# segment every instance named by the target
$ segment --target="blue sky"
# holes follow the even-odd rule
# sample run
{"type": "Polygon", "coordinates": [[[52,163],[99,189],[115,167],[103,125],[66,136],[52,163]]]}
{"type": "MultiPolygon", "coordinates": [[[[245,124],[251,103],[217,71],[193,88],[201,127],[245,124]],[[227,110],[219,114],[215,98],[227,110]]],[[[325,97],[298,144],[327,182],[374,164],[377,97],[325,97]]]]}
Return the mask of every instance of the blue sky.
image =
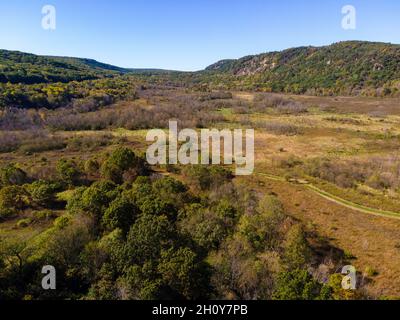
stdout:
{"type": "Polygon", "coordinates": [[[221,59],[242,57],[242,56],[304,45],[322,45],[344,40],[364,40],[400,43],[400,0],[278,0],[108,0],[0,0],[0,48],[41,54],[85,57],[120,66],[142,68],[149,67],[182,70],[198,70],[221,59]],[[55,31],[46,31],[41,28],[42,8],[46,4],[54,5],[57,10],[57,27],[55,31]],[[343,5],[353,5],[357,10],[357,30],[343,30],[341,26],[342,15],[341,10],[343,5]]]}

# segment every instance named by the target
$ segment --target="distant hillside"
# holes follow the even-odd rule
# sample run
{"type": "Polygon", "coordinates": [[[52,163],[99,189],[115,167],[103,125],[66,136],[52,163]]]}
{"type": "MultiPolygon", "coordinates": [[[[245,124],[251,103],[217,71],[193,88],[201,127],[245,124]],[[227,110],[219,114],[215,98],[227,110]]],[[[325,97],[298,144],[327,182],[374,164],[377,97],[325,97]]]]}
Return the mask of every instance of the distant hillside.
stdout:
{"type": "Polygon", "coordinates": [[[272,92],[285,92],[299,94],[324,95],[343,95],[396,96],[400,95],[400,45],[373,42],[347,41],[321,47],[301,47],[289,49],[279,52],[273,52],[250,56],[235,60],[222,60],[199,72],[184,72],[156,69],[126,69],[99,62],[95,60],[77,58],[42,56],[12,51],[0,50],[0,83],[27,84],[25,85],[76,81],[91,80],[127,74],[137,76],[143,81],[152,81],[158,84],[172,83],[183,86],[193,86],[202,89],[216,89],[249,90],[272,92]]]}
{"type": "Polygon", "coordinates": [[[353,94],[368,93],[368,91],[384,95],[395,94],[400,90],[400,45],[355,41],[348,41],[322,47],[299,47],[286,50],[245,57],[237,60],[223,60],[208,67],[205,71],[219,76],[226,75],[228,80],[245,89],[255,89],[267,91],[319,94],[353,94]]]}
{"type": "Polygon", "coordinates": [[[4,83],[8,82],[15,83],[31,84],[44,83],[78,81],[96,79],[104,77],[128,72],[128,70],[99,62],[91,59],[86,59],[63,57],[40,56],[31,54],[13,51],[0,50],[0,83],[4,83]]]}
{"type": "Polygon", "coordinates": [[[157,75],[166,75],[182,73],[181,71],[177,71],[161,69],[148,69],[144,68],[144,69],[137,68],[135,69],[126,69],[128,70],[130,74],[141,75],[146,75],[150,76],[157,75]]]}

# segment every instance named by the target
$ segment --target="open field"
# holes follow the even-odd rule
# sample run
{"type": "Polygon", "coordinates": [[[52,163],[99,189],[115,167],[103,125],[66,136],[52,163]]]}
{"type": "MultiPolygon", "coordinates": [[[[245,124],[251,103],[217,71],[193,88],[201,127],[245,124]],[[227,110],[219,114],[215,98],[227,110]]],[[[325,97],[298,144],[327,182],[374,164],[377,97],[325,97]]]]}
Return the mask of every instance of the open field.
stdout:
{"type": "Polygon", "coordinates": [[[302,221],[312,230],[324,237],[328,238],[331,243],[354,257],[350,262],[359,272],[364,273],[366,268],[371,267],[378,273],[367,286],[371,294],[378,296],[396,296],[400,295],[398,274],[400,270],[399,259],[400,254],[398,238],[400,234],[399,230],[400,222],[397,218],[378,216],[352,209],[339,203],[335,203],[301,186],[279,181],[272,181],[261,176],[251,183],[262,185],[255,188],[261,192],[271,192],[278,195],[279,199],[284,203],[288,211],[296,218],[302,221]]]}
{"type": "MultiPolygon", "coordinates": [[[[326,199],[314,188],[310,189],[308,185],[296,185],[282,179],[271,179],[260,174],[253,183],[258,185],[257,190],[276,193],[291,213],[331,240],[336,245],[356,257],[352,262],[361,272],[368,266],[374,268],[378,274],[368,286],[376,295],[399,295],[400,278],[398,277],[400,265],[398,264],[400,251],[398,241],[400,234],[399,228],[400,208],[397,195],[375,192],[363,201],[344,190],[333,189],[337,195],[353,203],[339,201],[335,204],[329,194],[326,199]],[[374,216],[374,210],[354,210],[354,202],[360,205],[378,209],[389,208],[395,211],[379,217],[374,216]],[[373,202],[370,197],[378,197],[373,202]]],[[[309,157],[332,157],[336,159],[368,159],[368,157],[396,153],[392,145],[398,138],[383,138],[384,134],[398,135],[400,128],[398,114],[399,101],[394,99],[387,100],[368,98],[330,98],[291,96],[294,100],[322,106],[329,111],[297,116],[287,116],[281,117],[252,115],[253,121],[277,121],[299,126],[304,130],[302,135],[291,137],[281,136],[277,137],[269,134],[256,135],[259,140],[256,153],[258,161],[257,172],[280,172],[280,170],[274,171],[273,165],[277,157],[295,156],[303,160],[309,157]],[[378,118],[368,115],[377,109],[384,115],[378,118]],[[277,149],[284,149],[285,156],[277,149]]],[[[248,100],[253,98],[251,94],[237,94],[240,98],[248,100]]],[[[329,191],[325,183],[321,183],[320,188],[329,191]]]]}

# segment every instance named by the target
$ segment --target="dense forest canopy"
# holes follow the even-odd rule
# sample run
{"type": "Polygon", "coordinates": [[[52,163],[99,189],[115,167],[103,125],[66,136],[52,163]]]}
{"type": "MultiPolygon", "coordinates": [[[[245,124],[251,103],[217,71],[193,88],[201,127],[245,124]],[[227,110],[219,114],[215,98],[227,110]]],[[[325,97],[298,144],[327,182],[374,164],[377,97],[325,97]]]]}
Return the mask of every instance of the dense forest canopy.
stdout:
{"type": "Polygon", "coordinates": [[[219,167],[197,166],[187,167],[181,172],[183,181],[171,177],[154,174],[145,161],[129,148],[116,147],[112,153],[87,160],[82,167],[79,162],[62,158],[58,161],[54,178],[50,180],[36,180],[15,164],[0,169],[0,221],[4,222],[26,210],[33,210],[33,217],[19,220],[19,228],[46,221],[53,221],[48,229],[29,241],[14,239],[0,239],[0,299],[86,299],[90,300],[145,299],[332,299],[356,297],[356,293],[348,293],[340,287],[337,275],[332,275],[329,282],[324,284],[314,279],[307,269],[318,264],[320,259],[310,246],[302,226],[288,215],[278,199],[271,195],[258,199],[251,190],[234,184],[229,170],[219,167]],[[43,291],[40,286],[40,266],[49,265],[56,267],[58,287],[56,291],[43,291]],[[65,207],[64,214],[57,217],[55,210],[65,207]]]}

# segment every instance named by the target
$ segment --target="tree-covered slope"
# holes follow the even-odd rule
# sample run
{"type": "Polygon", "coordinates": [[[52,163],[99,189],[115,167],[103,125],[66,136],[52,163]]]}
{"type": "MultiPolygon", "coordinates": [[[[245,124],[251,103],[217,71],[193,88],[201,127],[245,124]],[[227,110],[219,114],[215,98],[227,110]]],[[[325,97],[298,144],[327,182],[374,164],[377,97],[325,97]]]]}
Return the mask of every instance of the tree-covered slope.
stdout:
{"type": "Polygon", "coordinates": [[[348,41],[322,47],[301,47],[289,49],[279,52],[273,52],[250,56],[235,60],[222,60],[210,66],[203,71],[190,73],[153,69],[125,69],[88,59],[42,56],[12,51],[0,50],[0,84],[8,83],[25,85],[90,80],[124,74],[129,74],[139,77],[144,81],[151,81],[164,84],[169,83],[185,86],[192,86],[211,89],[251,90],[320,95],[366,95],[391,96],[400,95],[400,45],[372,42],[348,41]]]}
{"type": "Polygon", "coordinates": [[[86,59],[63,57],[40,56],[31,54],[14,51],[0,50],[0,83],[18,83],[31,84],[61,82],[78,81],[95,79],[127,72],[125,69],[102,63],[91,59],[86,59]]]}
{"type": "Polygon", "coordinates": [[[298,93],[345,94],[358,94],[362,91],[371,90],[377,90],[387,95],[397,92],[400,87],[400,45],[381,43],[354,41],[348,41],[322,47],[299,47],[277,52],[272,52],[253,56],[249,56],[236,60],[223,60],[210,66],[205,70],[214,73],[228,75],[240,80],[240,85],[247,88],[298,93]]]}

